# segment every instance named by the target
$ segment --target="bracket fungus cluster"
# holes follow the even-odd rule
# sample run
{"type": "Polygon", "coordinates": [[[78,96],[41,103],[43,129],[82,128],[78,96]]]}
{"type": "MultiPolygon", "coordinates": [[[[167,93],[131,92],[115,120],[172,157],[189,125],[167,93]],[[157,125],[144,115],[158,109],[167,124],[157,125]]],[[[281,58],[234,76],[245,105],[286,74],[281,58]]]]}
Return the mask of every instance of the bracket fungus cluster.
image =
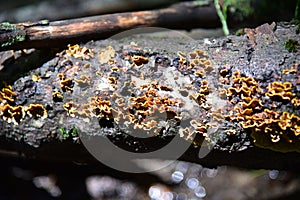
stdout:
{"type": "Polygon", "coordinates": [[[231,66],[214,67],[205,51],[197,49],[191,52],[178,51],[176,58],[157,52],[153,52],[139,48],[135,43],[119,49],[109,46],[98,51],[98,57],[96,61],[91,53],[97,51],[84,47],[70,46],[66,53],[65,62],[69,62],[72,55],[75,59],[71,60],[72,65],[65,68],[59,78],[62,92],[70,91],[73,97],[63,105],[71,117],[84,117],[87,122],[91,118],[104,119],[111,122],[119,130],[125,133],[134,132],[157,135],[179,134],[186,139],[193,141],[195,145],[200,145],[204,139],[213,143],[218,142],[214,139],[226,135],[231,138],[243,132],[245,132],[252,136],[254,144],[258,146],[284,152],[289,151],[299,151],[299,108],[298,73],[297,65],[283,70],[281,76],[294,76],[294,82],[282,82],[283,78],[274,77],[266,83],[245,75],[238,70],[233,71],[231,66]],[[91,60],[90,62],[84,62],[79,65],[76,59],[91,60]],[[194,138],[203,138],[198,140],[194,138]]]}
{"type": "Polygon", "coordinates": [[[14,98],[17,96],[17,93],[13,91],[11,86],[7,85],[9,86],[4,87],[0,93],[0,117],[2,117],[4,121],[9,122],[7,123],[12,123],[15,125],[19,125],[20,122],[27,116],[31,118],[39,118],[44,119],[48,116],[47,111],[43,105],[39,104],[29,104],[28,106],[24,105],[16,105],[14,98]]]}
{"type": "Polygon", "coordinates": [[[80,58],[84,60],[85,59],[93,58],[94,56],[93,50],[83,46],[84,47],[77,45],[79,44],[77,44],[72,46],[70,45],[69,45],[67,50],[66,51],[67,54],[73,56],[75,58],[80,58]]]}
{"type": "Polygon", "coordinates": [[[286,101],[290,101],[291,99],[294,95],[291,91],[292,89],[292,84],[289,82],[282,83],[280,82],[275,81],[270,84],[269,85],[268,91],[267,91],[266,95],[272,99],[276,99],[276,98],[280,100],[286,101]]]}
{"type": "Polygon", "coordinates": [[[276,74],[267,81],[261,81],[253,76],[246,75],[240,68],[224,64],[218,67],[213,64],[209,54],[202,50],[197,49],[190,52],[179,51],[170,55],[163,51],[153,51],[148,48],[141,48],[135,43],[121,47],[112,42],[109,46],[100,45],[92,48],[78,45],[69,46],[67,50],[60,53],[53,69],[49,67],[38,72],[33,71],[31,81],[36,85],[40,86],[36,91],[45,94],[45,98],[37,103],[32,101],[20,103],[14,102],[23,91],[14,92],[11,86],[7,86],[0,91],[0,117],[9,123],[19,124],[27,117],[44,119],[50,116],[59,122],[62,127],[68,129],[67,124],[79,126],[78,131],[90,133],[95,130],[91,128],[95,120],[101,128],[100,132],[112,129],[126,134],[131,133],[146,134],[152,136],[172,136],[177,134],[196,145],[201,145],[204,140],[215,145],[221,137],[226,139],[230,149],[232,144],[228,140],[232,138],[247,135],[248,141],[252,138],[254,145],[282,152],[293,151],[300,151],[300,123],[299,64],[295,64],[291,69],[284,69],[280,74],[276,74]],[[47,70],[51,72],[51,76],[43,77],[47,70]],[[51,87],[44,87],[46,81],[52,83],[51,87]],[[33,75],[40,74],[41,78],[33,75]]]}
{"type": "Polygon", "coordinates": [[[281,79],[284,80],[284,76],[290,73],[295,74],[292,80],[295,80],[295,83],[289,82],[283,82],[275,80],[268,83],[261,83],[254,78],[241,75],[239,71],[234,71],[231,76],[225,68],[220,71],[221,77],[220,81],[224,82],[228,85],[227,89],[221,89],[221,96],[229,101],[229,107],[226,112],[224,110],[222,116],[225,120],[238,122],[246,130],[250,133],[254,140],[254,144],[261,147],[283,152],[296,151],[300,152],[300,122],[298,98],[299,94],[296,81],[297,81],[296,70],[283,70],[281,79]]]}
{"type": "MultiPolygon", "coordinates": [[[[166,55],[155,52],[146,51],[135,46],[130,45],[116,51],[112,46],[108,46],[98,51],[98,58],[90,61],[90,57],[86,57],[80,67],[74,59],[83,59],[82,57],[74,56],[74,46],[70,46],[61,63],[73,63],[73,65],[67,66],[58,74],[58,78],[54,85],[56,90],[53,94],[57,98],[64,95],[64,102],[63,107],[68,112],[69,116],[89,121],[93,118],[106,120],[106,124],[102,122],[101,126],[106,127],[110,120],[114,125],[119,130],[125,133],[134,132],[138,132],[150,135],[172,135],[179,133],[182,137],[192,140],[197,135],[208,140],[207,129],[218,125],[212,123],[212,117],[209,112],[213,105],[206,101],[206,96],[208,96],[212,90],[206,77],[210,73],[214,70],[211,63],[204,51],[196,50],[188,54],[178,52],[178,56],[172,60],[166,55]]],[[[95,52],[87,48],[80,47],[87,52],[95,52]]]]}
{"type": "Polygon", "coordinates": [[[87,121],[89,117],[93,117],[102,118],[108,119],[108,120],[112,118],[112,111],[110,103],[110,101],[106,100],[104,100],[100,97],[91,97],[87,103],[85,104],[81,104],[70,101],[66,102],[63,106],[70,116],[75,117],[85,117],[87,121]]]}

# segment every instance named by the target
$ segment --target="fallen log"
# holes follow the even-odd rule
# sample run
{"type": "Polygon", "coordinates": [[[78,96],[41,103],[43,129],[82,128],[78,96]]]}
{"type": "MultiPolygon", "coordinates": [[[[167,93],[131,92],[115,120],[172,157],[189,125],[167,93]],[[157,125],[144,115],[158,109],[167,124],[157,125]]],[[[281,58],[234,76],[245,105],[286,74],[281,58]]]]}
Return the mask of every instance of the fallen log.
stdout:
{"type": "Polygon", "coordinates": [[[140,29],[123,34],[107,40],[91,42],[84,45],[74,45],[58,54],[55,58],[17,80],[11,80],[8,75],[3,81],[13,84],[4,86],[1,91],[0,123],[2,156],[39,160],[73,162],[85,164],[93,164],[97,162],[90,154],[98,158],[89,145],[98,147],[102,155],[106,154],[105,161],[115,158],[132,160],[132,156],[123,158],[114,151],[121,149],[127,152],[133,152],[136,158],[180,159],[201,164],[205,166],[214,167],[221,165],[232,165],[240,167],[295,170],[299,170],[299,126],[300,120],[299,101],[299,36],[296,32],[297,26],[288,24],[273,25],[265,24],[255,29],[245,29],[245,35],[222,38],[212,41],[196,41],[183,36],[175,37],[142,34],[134,35],[134,33],[159,31],[156,29],[140,29]],[[170,150],[175,152],[180,149],[179,154],[154,154],[148,157],[153,152],[166,148],[169,144],[174,145],[170,150]],[[109,141],[113,146],[108,146],[102,141],[109,141]]]}

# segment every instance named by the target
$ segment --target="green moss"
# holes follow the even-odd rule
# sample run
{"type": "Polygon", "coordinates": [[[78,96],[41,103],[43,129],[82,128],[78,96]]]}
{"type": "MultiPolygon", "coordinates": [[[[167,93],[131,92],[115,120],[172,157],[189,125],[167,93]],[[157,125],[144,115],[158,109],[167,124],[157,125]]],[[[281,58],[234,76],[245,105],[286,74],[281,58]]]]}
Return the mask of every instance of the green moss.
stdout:
{"type": "Polygon", "coordinates": [[[284,43],[284,47],[290,52],[297,52],[298,45],[298,41],[293,39],[289,39],[285,42],[284,43]]]}
{"type": "Polygon", "coordinates": [[[245,32],[243,28],[239,29],[238,29],[235,34],[236,36],[240,36],[245,35],[245,32]]]}
{"type": "Polygon", "coordinates": [[[71,132],[70,130],[71,133],[72,138],[73,137],[77,137],[78,136],[76,127],[72,127],[71,132]]]}
{"type": "Polygon", "coordinates": [[[60,128],[59,131],[62,135],[64,139],[67,139],[71,137],[74,138],[74,137],[78,137],[78,132],[76,127],[73,127],[69,130],[64,129],[66,128],[60,128]]]}
{"type": "Polygon", "coordinates": [[[25,37],[20,35],[18,35],[15,37],[16,41],[19,41],[20,42],[25,40],[25,37]]]}
{"type": "Polygon", "coordinates": [[[39,24],[44,25],[48,25],[49,24],[49,20],[45,19],[42,20],[41,21],[40,19],[39,24]]]}
{"type": "Polygon", "coordinates": [[[66,139],[70,137],[69,133],[63,128],[60,128],[59,130],[62,135],[64,139],[66,139]]]}
{"type": "Polygon", "coordinates": [[[16,26],[8,22],[2,22],[0,25],[1,29],[4,30],[15,30],[18,28],[16,26]]]}
{"type": "Polygon", "coordinates": [[[21,42],[25,40],[26,33],[18,27],[15,25],[8,22],[2,22],[4,23],[0,23],[0,32],[2,32],[6,33],[7,37],[4,41],[0,41],[2,42],[1,47],[9,46],[17,42],[21,42]]]}
{"type": "Polygon", "coordinates": [[[12,45],[12,43],[10,42],[4,42],[6,43],[2,43],[1,46],[2,47],[4,47],[12,45]]]}

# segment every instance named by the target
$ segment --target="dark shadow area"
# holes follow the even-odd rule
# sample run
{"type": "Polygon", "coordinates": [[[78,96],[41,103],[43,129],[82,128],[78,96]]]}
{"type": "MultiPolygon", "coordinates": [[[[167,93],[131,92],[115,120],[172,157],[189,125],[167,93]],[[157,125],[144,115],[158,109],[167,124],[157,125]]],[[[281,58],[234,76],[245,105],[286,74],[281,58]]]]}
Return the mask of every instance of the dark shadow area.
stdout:
{"type": "Polygon", "coordinates": [[[50,60],[54,58],[58,50],[29,50],[29,53],[22,53],[17,53],[21,55],[18,55],[15,59],[14,55],[11,56],[2,63],[3,68],[0,72],[0,88],[2,88],[4,82],[8,84],[12,84],[17,80],[22,77],[28,75],[29,71],[36,69],[40,67],[45,63],[50,60]]]}

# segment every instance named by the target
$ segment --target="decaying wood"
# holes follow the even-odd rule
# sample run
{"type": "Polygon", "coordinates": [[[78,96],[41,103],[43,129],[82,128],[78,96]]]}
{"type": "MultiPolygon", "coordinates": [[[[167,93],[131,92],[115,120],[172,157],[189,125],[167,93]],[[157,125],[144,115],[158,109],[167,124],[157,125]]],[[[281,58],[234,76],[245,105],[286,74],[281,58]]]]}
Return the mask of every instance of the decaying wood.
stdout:
{"type": "Polygon", "coordinates": [[[80,17],[112,13],[133,11],[153,9],[158,8],[169,5],[175,2],[172,0],[166,0],[162,1],[158,0],[146,0],[142,3],[133,1],[115,0],[100,0],[96,1],[92,0],[81,1],[75,0],[71,0],[62,2],[58,0],[54,0],[50,2],[44,1],[34,1],[29,3],[29,6],[27,2],[8,2],[0,7],[0,21],[6,21],[20,23],[18,22],[31,21],[37,21],[41,19],[47,19],[53,21],[64,19],[76,18],[80,17]],[[25,9],[27,12],[23,13],[25,9]]]}
{"type": "MultiPolygon", "coordinates": [[[[72,117],[70,100],[83,105],[88,98],[77,93],[79,88],[89,86],[84,94],[97,94],[92,88],[102,88],[100,80],[113,70],[120,70],[117,83],[126,83],[126,73],[130,64],[138,69],[135,73],[149,72],[149,74],[139,74],[139,77],[156,76],[150,73],[153,66],[160,67],[165,70],[170,69],[181,78],[190,77],[190,81],[196,84],[195,75],[185,67],[190,61],[184,61],[184,54],[194,58],[197,53],[212,67],[199,78],[201,85],[199,90],[205,86],[205,81],[217,84],[219,88],[227,89],[234,84],[243,84],[243,88],[250,84],[256,84],[260,87],[251,98],[259,98],[262,94],[265,105],[257,105],[252,108],[262,115],[266,115],[264,108],[275,109],[274,115],[280,115],[284,113],[293,120],[300,115],[297,100],[299,96],[299,62],[300,58],[299,47],[289,53],[285,46],[286,42],[291,40],[299,42],[299,37],[296,33],[297,26],[286,24],[278,25],[272,24],[263,26],[252,31],[248,30],[248,36],[231,36],[213,41],[192,41],[185,38],[176,38],[152,36],[146,35],[137,37],[133,36],[123,40],[107,40],[92,42],[82,46],[71,46],[66,50],[58,54],[57,57],[37,69],[30,71],[21,78],[17,80],[8,75],[2,79],[8,83],[12,83],[12,88],[6,86],[7,90],[2,90],[2,98],[0,126],[1,142],[0,148],[2,156],[39,160],[73,162],[84,164],[93,164],[97,162],[85,149],[76,136],[73,136],[75,126],[79,123],[78,130],[87,131],[98,138],[107,137],[118,146],[124,149],[135,152],[148,152],[166,145],[177,133],[171,130],[149,140],[141,139],[126,135],[121,131],[127,131],[120,121],[117,129],[110,120],[98,121],[106,127],[97,134],[97,126],[84,126],[84,122],[80,123],[80,116],[72,117]],[[274,99],[264,95],[271,92],[273,83],[287,87],[274,99]],[[17,105],[23,107],[24,116],[14,118],[17,109],[17,105]],[[237,80],[233,81],[233,77],[243,76],[237,80]],[[31,114],[30,108],[37,110],[31,114]],[[206,52],[198,51],[194,52],[195,48],[206,52]],[[293,104],[290,97],[295,98],[293,104]],[[90,81],[90,85],[85,81],[90,81]]],[[[251,135],[253,130],[239,124],[238,118],[232,120],[224,119],[223,129],[213,132],[214,137],[210,139],[216,144],[208,155],[202,159],[198,157],[200,143],[196,140],[184,154],[178,159],[199,163],[205,166],[214,167],[221,165],[232,165],[241,167],[256,168],[300,170],[299,149],[295,144],[299,144],[299,136],[295,133],[290,144],[285,135],[282,139],[287,142],[285,146],[271,147],[281,142],[276,138],[268,136],[269,140],[264,144],[257,145],[251,135]]],[[[239,105],[244,105],[240,109],[253,105],[241,101],[237,95],[236,98],[227,97],[229,107],[237,101],[239,105]]],[[[202,110],[201,118],[209,118],[208,112],[202,110]]],[[[123,90],[127,84],[116,85],[116,90],[123,90]]],[[[184,135],[180,141],[187,143],[191,142],[184,135]]],[[[297,129],[298,121],[293,121],[292,128],[297,129]]],[[[3,66],[12,70],[14,66],[3,66]]],[[[247,110],[240,113],[252,113],[247,110]]],[[[242,89],[235,88],[236,93],[242,89]]],[[[279,92],[283,89],[274,89],[279,92]]],[[[111,77],[112,83],[115,78],[111,77]]]]}
{"type": "MultiPolygon", "coordinates": [[[[67,20],[49,22],[46,20],[30,23],[10,24],[8,28],[6,24],[1,24],[0,41],[0,50],[14,49],[35,48],[63,47],[71,43],[85,42],[92,39],[99,39],[106,38],[124,30],[142,26],[151,26],[189,30],[193,28],[212,28],[219,27],[220,23],[213,4],[211,0],[205,0],[198,3],[190,2],[186,2],[175,4],[167,8],[155,10],[134,12],[111,14],[82,18],[67,20]]],[[[251,25],[271,20],[277,20],[279,15],[281,20],[290,18],[276,6],[277,9],[264,7],[269,3],[262,4],[261,1],[253,0],[253,7],[248,9],[255,10],[255,13],[243,17],[243,23],[251,25]],[[264,14],[266,9],[268,9],[268,15],[264,14]],[[280,10],[281,14],[277,15],[280,10]]],[[[234,27],[241,21],[241,13],[236,11],[230,13],[229,24],[234,27]]],[[[286,5],[287,10],[291,10],[293,2],[286,5]]]]}
{"type": "Polygon", "coordinates": [[[212,3],[204,6],[196,6],[192,3],[181,3],[164,9],[113,14],[104,15],[82,18],[50,22],[44,21],[33,23],[28,23],[12,24],[7,31],[7,26],[2,25],[0,35],[0,50],[9,49],[40,48],[59,47],[63,47],[71,43],[85,42],[94,39],[106,38],[122,31],[143,26],[154,26],[158,27],[190,29],[192,27],[204,27],[202,28],[215,27],[218,22],[218,18],[212,3]],[[14,39],[18,36],[23,39],[14,39]]]}
{"type": "MultiPolygon", "coordinates": [[[[67,44],[85,42],[94,39],[101,39],[109,37],[121,31],[143,26],[152,26],[188,30],[196,28],[211,28],[220,27],[220,23],[212,1],[213,0],[204,0],[196,2],[184,2],[175,4],[167,8],[154,10],[103,15],[83,18],[50,22],[46,20],[30,23],[9,24],[5,23],[0,25],[0,50],[34,48],[65,47],[67,44]]],[[[267,0],[263,1],[253,0],[249,0],[250,2],[252,13],[244,14],[237,4],[235,9],[230,10],[228,22],[231,27],[236,27],[242,23],[247,26],[256,26],[267,21],[286,20],[291,20],[296,0],[283,3],[279,2],[274,2],[267,0]]]]}

